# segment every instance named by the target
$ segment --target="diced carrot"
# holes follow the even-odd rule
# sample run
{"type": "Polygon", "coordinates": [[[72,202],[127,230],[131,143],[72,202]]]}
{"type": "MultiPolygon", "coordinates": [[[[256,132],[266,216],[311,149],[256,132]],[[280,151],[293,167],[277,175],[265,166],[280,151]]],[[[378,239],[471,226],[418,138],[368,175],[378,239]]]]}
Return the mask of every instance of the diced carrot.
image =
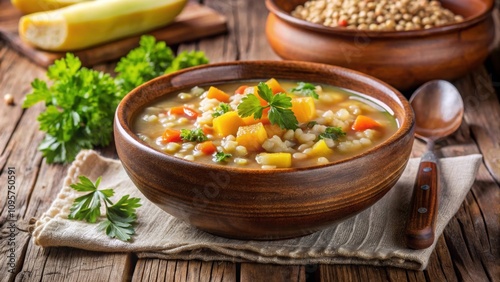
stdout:
{"type": "Polygon", "coordinates": [[[162,135],[162,140],[165,142],[181,142],[182,140],[181,135],[181,131],[179,130],[167,128],[162,135]]]}
{"type": "Polygon", "coordinates": [[[310,121],[315,117],[316,111],[316,110],[313,97],[295,97],[297,98],[292,98],[292,110],[299,123],[309,122],[310,121]]]}
{"type": "Polygon", "coordinates": [[[213,127],[206,125],[205,124],[202,128],[203,133],[206,135],[213,134],[214,130],[213,127]]]}
{"type": "Polygon", "coordinates": [[[274,136],[282,137],[286,130],[281,128],[279,125],[268,123],[270,124],[264,124],[268,138],[272,138],[274,136]]]}
{"type": "Polygon", "coordinates": [[[239,127],[245,124],[243,120],[236,111],[229,111],[213,119],[212,123],[215,134],[220,137],[224,137],[230,135],[235,135],[237,132],[239,127]]]}
{"type": "Polygon", "coordinates": [[[212,141],[204,141],[206,142],[198,143],[196,146],[196,150],[200,151],[204,154],[207,155],[211,155],[217,151],[217,148],[212,141]]]}
{"type": "Polygon", "coordinates": [[[198,116],[199,115],[197,111],[188,107],[182,106],[176,106],[178,107],[173,107],[168,111],[168,115],[182,115],[191,119],[196,119],[198,116]]]}
{"type": "Polygon", "coordinates": [[[225,102],[225,103],[229,102],[230,96],[231,95],[229,95],[223,91],[213,86],[212,85],[209,89],[207,94],[207,98],[214,99],[216,99],[221,102],[225,102]]]}
{"type": "Polygon", "coordinates": [[[364,115],[358,115],[355,120],[352,126],[352,129],[358,131],[362,131],[368,129],[372,129],[380,126],[380,123],[369,117],[364,115]]]}
{"type": "Polygon", "coordinates": [[[286,90],[283,88],[282,87],[276,79],[272,78],[265,83],[272,89],[273,94],[282,93],[286,93],[286,90]]]}
{"type": "Polygon", "coordinates": [[[242,118],[243,121],[245,125],[250,125],[258,123],[266,124],[270,124],[270,121],[268,117],[268,113],[270,109],[271,108],[267,108],[263,110],[263,112],[262,117],[258,119],[255,119],[253,115],[246,117],[242,118]]]}
{"type": "Polygon", "coordinates": [[[243,85],[239,87],[238,87],[235,92],[235,94],[244,94],[245,90],[249,87],[247,85],[243,85]]]}

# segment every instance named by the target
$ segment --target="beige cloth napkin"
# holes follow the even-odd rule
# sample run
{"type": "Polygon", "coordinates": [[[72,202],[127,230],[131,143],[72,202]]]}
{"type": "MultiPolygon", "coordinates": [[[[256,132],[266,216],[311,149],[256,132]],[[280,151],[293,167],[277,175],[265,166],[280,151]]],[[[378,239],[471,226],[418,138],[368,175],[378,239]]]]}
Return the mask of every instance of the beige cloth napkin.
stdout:
{"type": "MultiPolygon", "coordinates": [[[[129,179],[118,160],[103,158],[93,151],[82,151],[71,166],[61,191],[48,210],[36,223],[33,235],[35,243],[43,247],[66,246],[95,251],[112,252],[135,252],[140,257],[149,257],[171,259],[193,259],[231,261],[235,262],[248,261],[263,263],[290,264],[359,264],[381,266],[391,266],[424,270],[436,243],[426,250],[412,250],[405,247],[402,234],[419,160],[411,158],[399,182],[378,202],[370,208],[351,218],[324,230],[300,238],[272,241],[253,241],[233,240],[215,236],[199,230],[165,213],[142,196],[129,179]],[[109,238],[102,232],[97,229],[97,225],[67,219],[71,204],[80,194],[69,187],[80,175],[84,175],[93,180],[102,175],[101,188],[114,188],[117,199],[125,194],[142,198],[143,206],[138,209],[138,225],[132,242],[125,242],[109,238]]],[[[473,183],[481,160],[481,154],[468,156],[440,159],[442,185],[436,229],[436,239],[440,236],[448,222],[456,213],[473,183]]]]}

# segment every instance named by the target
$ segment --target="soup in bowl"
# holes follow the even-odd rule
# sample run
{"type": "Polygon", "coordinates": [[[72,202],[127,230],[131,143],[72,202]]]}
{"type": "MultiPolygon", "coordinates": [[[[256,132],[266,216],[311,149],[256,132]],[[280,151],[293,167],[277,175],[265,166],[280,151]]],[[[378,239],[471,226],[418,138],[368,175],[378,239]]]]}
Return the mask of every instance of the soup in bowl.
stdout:
{"type": "Polygon", "coordinates": [[[212,64],[185,70],[155,79],[135,89],[124,98],[117,109],[115,123],[115,138],[118,155],[132,181],[147,198],[170,214],[210,233],[231,238],[250,239],[278,239],[294,237],[312,233],[358,213],[379,200],[399,179],[409,158],[413,142],[414,115],[408,102],[397,90],[378,80],[360,73],[335,66],[302,62],[255,61],[212,64]]]}

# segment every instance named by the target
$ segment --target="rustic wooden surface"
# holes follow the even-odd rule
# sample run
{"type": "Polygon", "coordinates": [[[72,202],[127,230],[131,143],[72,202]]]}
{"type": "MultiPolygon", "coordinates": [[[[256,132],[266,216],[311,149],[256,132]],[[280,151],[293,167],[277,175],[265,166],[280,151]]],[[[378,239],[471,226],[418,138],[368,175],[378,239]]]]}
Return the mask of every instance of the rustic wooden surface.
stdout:
{"type": "MultiPolygon", "coordinates": [[[[449,138],[437,144],[437,153],[441,158],[482,152],[484,158],[471,191],[439,239],[426,271],[409,271],[401,269],[347,265],[318,265],[284,266],[241,263],[162,260],[156,259],[139,259],[133,254],[98,253],[66,248],[53,248],[43,249],[34,245],[27,230],[30,219],[39,216],[47,209],[57,193],[68,165],[48,165],[36,148],[44,136],[38,129],[36,117],[44,108],[40,105],[25,110],[20,107],[23,97],[30,92],[30,82],[37,77],[43,78],[46,71],[11,49],[5,41],[0,41],[0,96],[10,92],[15,98],[16,104],[10,107],[0,101],[0,271],[0,281],[349,281],[500,281],[500,192],[500,107],[498,91],[500,87],[500,49],[494,52],[484,66],[471,71],[468,75],[453,82],[462,94],[466,106],[464,120],[459,130],[449,138]],[[15,272],[8,272],[8,240],[10,236],[7,205],[7,167],[17,168],[15,223],[17,228],[15,238],[15,272]]],[[[262,1],[231,0],[206,0],[202,3],[227,16],[229,33],[179,45],[178,51],[198,49],[205,51],[212,62],[236,60],[278,59],[270,49],[263,34],[266,10],[262,1]]],[[[417,140],[412,154],[419,157],[426,146],[417,140]]],[[[102,148],[103,155],[115,156],[114,147],[102,148]]],[[[113,71],[114,64],[98,65],[98,70],[113,71]]]]}

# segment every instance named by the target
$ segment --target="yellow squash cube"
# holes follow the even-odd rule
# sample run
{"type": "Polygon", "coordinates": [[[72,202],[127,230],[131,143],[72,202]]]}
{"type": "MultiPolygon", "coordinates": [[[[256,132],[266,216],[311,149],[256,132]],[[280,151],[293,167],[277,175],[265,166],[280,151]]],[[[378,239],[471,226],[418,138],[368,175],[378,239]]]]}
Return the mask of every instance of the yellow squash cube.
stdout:
{"type": "Polygon", "coordinates": [[[253,125],[241,126],[238,129],[236,139],[239,145],[246,147],[248,151],[261,151],[263,142],[267,139],[267,133],[263,124],[259,122],[253,125]]]}
{"type": "Polygon", "coordinates": [[[265,165],[274,166],[277,168],[288,168],[292,166],[292,155],[289,153],[282,152],[280,153],[261,153],[256,156],[256,161],[261,165],[265,165]]]}
{"type": "Polygon", "coordinates": [[[314,118],[316,114],[316,110],[313,97],[295,97],[297,98],[292,98],[292,110],[297,119],[299,123],[309,122],[310,121],[314,118]]]}
{"type": "Polygon", "coordinates": [[[215,136],[224,137],[230,135],[236,135],[239,127],[245,125],[243,120],[236,111],[229,111],[213,119],[213,128],[215,136]]]}
{"type": "Polygon", "coordinates": [[[309,154],[310,156],[319,157],[325,157],[329,155],[333,154],[334,151],[330,148],[329,148],[324,139],[321,139],[313,145],[312,149],[309,154]]]}

